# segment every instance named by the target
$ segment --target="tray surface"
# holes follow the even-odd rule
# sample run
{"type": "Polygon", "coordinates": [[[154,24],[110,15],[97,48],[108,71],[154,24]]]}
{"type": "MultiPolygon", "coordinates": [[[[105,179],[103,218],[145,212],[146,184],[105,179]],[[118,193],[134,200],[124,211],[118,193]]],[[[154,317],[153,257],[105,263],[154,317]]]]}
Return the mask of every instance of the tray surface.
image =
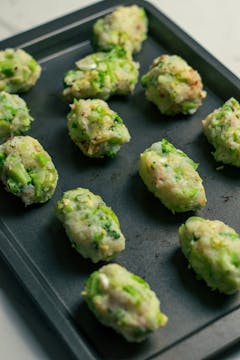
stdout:
{"type": "MultiPolygon", "coordinates": [[[[217,165],[211,155],[212,148],[202,134],[201,121],[209,112],[218,107],[228,98],[239,94],[239,83],[236,78],[152,6],[140,0],[133,2],[145,6],[149,14],[150,26],[149,36],[141,51],[135,58],[140,64],[140,74],[145,73],[153,59],[162,53],[176,53],[184,57],[192,66],[200,71],[208,96],[194,116],[178,116],[173,119],[161,116],[156,107],[145,99],[144,92],[139,82],[134,95],[127,97],[114,97],[107,102],[124,120],[132,137],[131,142],[122,147],[114,160],[95,160],[84,157],[68,136],[66,124],[66,115],[69,110],[68,105],[61,98],[62,85],[64,73],[74,67],[75,61],[93,52],[90,41],[92,23],[100,16],[110,11],[109,0],[27,33],[1,43],[1,49],[10,46],[22,46],[40,61],[43,69],[42,75],[36,86],[23,97],[27,102],[35,121],[29,134],[37,139],[51,155],[59,173],[59,182],[52,200],[43,205],[25,208],[18,199],[0,188],[0,232],[2,254],[62,336],[77,358],[132,359],[147,359],[157,356],[170,359],[177,355],[179,345],[189,341],[188,350],[192,345],[196,359],[209,355],[237,339],[239,333],[233,318],[240,304],[240,296],[225,296],[211,290],[201,281],[197,281],[180,250],[177,229],[192,213],[173,215],[146,189],[137,172],[138,155],[148,146],[164,137],[200,164],[199,171],[204,183],[208,202],[206,207],[197,213],[206,218],[222,220],[240,232],[238,215],[240,208],[238,198],[240,194],[238,170],[227,166],[221,171],[216,170],[217,165]],[[170,317],[167,326],[154,334],[145,342],[139,345],[129,344],[111,330],[101,325],[89,311],[80,296],[85,281],[91,272],[103,264],[92,265],[90,261],[85,260],[72,249],[62,226],[53,213],[54,206],[64,191],[78,187],[85,187],[100,195],[119,217],[122,230],[126,237],[126,250],[114,260],[133,272],[145,278],[160,298],[162,311],[170,317]],[[195,346],[200,338],[197,334],[204,337],[220,320],[218,330],[224,326],[229,336],[214,333],[211,344],[200,350],[195,346]]],[[[188,359],[187,349],[182,346],[182,358],[188,359]]],[[[115,5],[132,3],[129,1],[116,1],[115,5]]]]}

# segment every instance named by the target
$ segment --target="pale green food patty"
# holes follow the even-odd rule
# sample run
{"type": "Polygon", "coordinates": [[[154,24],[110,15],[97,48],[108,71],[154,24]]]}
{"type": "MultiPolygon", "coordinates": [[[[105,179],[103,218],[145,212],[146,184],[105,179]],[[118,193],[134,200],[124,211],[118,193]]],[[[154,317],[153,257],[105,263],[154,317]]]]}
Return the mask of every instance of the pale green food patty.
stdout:
{"type": "Polygon", "coordinates": [[[217,289],[221,292],[227,294],[232,294],[240,290],[240,237],[234,229],[217,220],[213,221],[204,219],[200,217],[190,217],[185,224],[181,225],[179,229],[179,234],[182,250],[189,262],[190,266],[194,269],[198,276],[206,281],[207,285],[213,289],[217,289]]]}
{"type": "Polygon", "coordinates": [[[0,176],[3,183],[8,191],[22,199],[26,206],[35,203],[41,203],[45,202],[51,198],[55,190],[58,178],[58,175],[50,156],[43,148],[37,140],[29,136],[16,136],[0,145],[0,176]]]}
{"type": "Polygon", "coordinates": [[[120,46],[124,48],[131,53],[135,53],[141,51],[142,42],[146,39],[147,35],[148,20],[144,9],[135,5],[130,6],[120,6],[114,11],[110,14],[100,19],[94,24],[93,29],[93,43],[95,47],[99,50],[109,51],[116,46],[120,46]]]}
{"type": "Polygon", "coordinates": [[[17,95],[10,94],[6,92],[2,91],[0,94],[0,140],[3,140],[13,135],[19,135],[29,130],[33,119],[30,115],[27,105],[24,100],[17,95]]]}
{"type": "Polygon", "coordinates": [[[146,339],[149,334],[166,324],[168,319],[160,310],[160,303],[155,293],[150,288],[147,282],[138,276],[128,271],[123,267],[117,264],[109,264],[92,273],[88,279],[82,294],[90,309],[101,323],[112,328],[123,336],[130,342],[140,342],[146,339]]]}
{"type": "Polygon", "coordinates": [[[84,258],[89,258],[95,263],[102,260],[108,261],[115,256],[125,248],[125,239],[121,231],[118,219],[114,212],[107,206],[100,196],[94,194],[87,189],[77,188],[77,189],[66,191],[58,202],[55,209],[56,215],[62,223],[73,246],[84,258]]]}
{"type": "Polygon", "coordinates": [[[92,54],[76,62],[77,69],[74,69],[67,72],[64,78],[64,84],[65,88],[63,92],[64,96],[70,99],[76,98],[78,99],[97,98],[106,100],[113,95],[126,95],[133,92],[138,79],[138,72],[139,64],[133,61],[124,49],[118,47],[107,53],[101,52],[92,54]]]}
{"type": "Polygon", "coordinates": [[[74,143],[80,148],[85,155],[90,157],[101,158],[105,156],[114,157],[119,150],[122,144],[130,141],[130,136],[128,130],[117,113],[110,109],[107,103],[102,100],[94,99],[92,100],[75,100],[71,106],[71,110],[68,116],[68,126],[69,134],[74,143]]]}
{"type": "Polygon", "coordinates": [[[213,155],[216,161],[222,162],[228,164],[238,167],[240,167],[240,104],[235,98],[231,98],[223,104],[223,106],[217,109],[208,115],[202,122],[203,126],[203,131],[207,138],[210,143],[215,147],[215,151],[213,155]]]}
{"type": "Polygon", "coordinates": [[[0,51],[0,91],[6,91],[10,93],[19,93],[27,91],[34,86],[40,76],[41,72],[41,67],[33,57],[22,49],[15,50],[10,48],[5,50],[0,51]]]}
{"type": "Polygon", "coordinates": [[[175,55],[161,55],[154,60],[147,73],[141,77],[141,81],[142,85],[145,89],[147,99],[155,104],[162,114],[171,115],[175,115],[180,113],[187,114],[193,114],[202,103],[202,99],[206,97],[206,93],[203,89],[201,78],[198,72],[188,65],[187,62],[180,57],[175,55]]]}
{"type": "Polygon", "coordinates": [[[199,165],[194,162],[183,152],[175,147],[165,139],[162,140],[153,144],[140,155],[139,169],[139,173],[143,181],[147,187],[156,197],[160,199],[163,204],[174,213],[177,212],[182,212],[199,209],[206,204],[206,200],[204,188],[202,184],[202,180],[196,170],[199,165]]]}

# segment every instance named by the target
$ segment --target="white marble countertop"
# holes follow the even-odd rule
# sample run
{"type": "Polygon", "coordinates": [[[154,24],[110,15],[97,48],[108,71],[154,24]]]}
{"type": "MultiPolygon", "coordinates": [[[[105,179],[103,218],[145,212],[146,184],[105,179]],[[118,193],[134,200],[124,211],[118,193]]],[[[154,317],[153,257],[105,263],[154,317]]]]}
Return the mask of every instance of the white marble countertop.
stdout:
{"type": "MultiPolygon", "coordinates": [[[[0,258],[0,359],[8,360],[69,359],[67,351],[58,346],[58,340],[47,324],[43,322],[41,317],[22,290],[14,277],[0,258]]],[[[179,25],[217,58],[236,75],[240,76],[240,28],[239,24],[240,4],[239,0],[186,0],[149,0],[179,25]]],[[[42,0],[38,2],[31,0],[1,0],[0,15],[0,40],[18,33],[96,2],[91,0],[42,0]]],[[[225,355],[223,359],[240,359],[240,345],[225,355]]]]}

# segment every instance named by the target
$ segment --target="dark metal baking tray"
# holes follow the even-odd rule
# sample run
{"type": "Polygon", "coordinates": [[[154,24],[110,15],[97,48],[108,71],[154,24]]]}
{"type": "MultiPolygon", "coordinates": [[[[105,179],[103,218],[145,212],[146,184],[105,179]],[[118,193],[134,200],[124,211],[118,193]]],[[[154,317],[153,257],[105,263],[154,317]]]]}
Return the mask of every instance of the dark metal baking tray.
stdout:
{"type": "Polygon", "coordinates": [[[197,281],[193,272],[189,268],[179,248],[177,229],[191,214],[173,215],[156,199],[148,192],[137,174],[138,154],[152,143],[164,137],[188,154],[191,158],[200,163],[199,171],[204,181],[208,202],[206,207],[197,213],[207,218],[222,220],[240,232],[239,217],[240,203],[239,170],[227,166],[221,171],[216,170],[217,165],[210,154],[212,148],[201,133],[201,120],[210,112],[231,96],[239,97],[240,82],[237,78],[164,15],[147,2],[139,0],[133,2],[145,7],[149,18],[149,36],[136,60],[141,64],[141,74],[146,72],[153,58],[163,53],[179,54],[201,73],[208,96],[194,116],[180,116],[171,119],[161,116],[156,107],[146,100],[139,83],[133,96],[115,97],[109,101],[111,107],[122,116],[132,135],[132,141],[122,148],[114,160],[97,161],[85,158],[69,138],[66,127],[66,116],[69,106],[61,100],[63,74],[74,65],[76,60],[92,52],[90,41],[92,25],[97,18],[111,12],[114,6],[134,3],[130,1],[119,0],[113,1],[107,0],[1,42],[1,48],[12,47],[23,47],[39,60],[43,68],[41,79],[33,89],[24,96],[35,119],[30,134],[38,139],[52,156],[60,176],[56,192],[52,200],[43,205],[25,208],[18,199],[0,188],[0,230],[1,254],[60,335],[74,356],[79,359],[201,359],[215,354],[239,339],[240,295],[225,296],[211,290],[201,281],[197,281]],[[89,274],[100,266],[83,259],[72,249],[61,224],[54,218],[53,209],[62,192],[79,186],[85,187],[102,196],[118,215],[127,241],[126,250],[114,260],[146,279],[161,299],[162,309],[169,317],[168,325],[150,337],[146,342],[137,345],[129,344],[113,331],[102,326],[88,310],[80,295],[85,280],[89,274]]]}

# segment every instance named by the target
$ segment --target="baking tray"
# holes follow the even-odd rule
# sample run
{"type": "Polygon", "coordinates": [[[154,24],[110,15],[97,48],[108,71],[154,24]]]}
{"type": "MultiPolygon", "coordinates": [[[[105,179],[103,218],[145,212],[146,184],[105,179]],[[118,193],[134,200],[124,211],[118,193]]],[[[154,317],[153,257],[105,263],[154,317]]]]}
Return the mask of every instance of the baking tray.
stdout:
{"type": "Polygon", "coordinates": [[[240,295],[225,296],[211,290],[201,281],[197,281],[193,272],[189,269],[179,247],[177,228],[193,213],[173,215],[147,190],[137,173],[138,154],[152,143],[164,137],[200,164],[199,171],[205,186],[208,202],[206,207],[197,213],[203,217],[222,220],[240,232],[239,217],[240,203],[239,170],[226,165],[222,171],[216,171],[217,165],[210,153],[212,149],[202,134],[200,121],[232,95],[239,100],[240,83],[238,79],[163,14],[147,2],[139,0],[133,2],[146,8],[150,23],[149,36],[136,60],[141,64],[140,73],[145,73],[153,58],[163,53],[179,54],[201,73],[208,96],[194,116],[180,116],[171,119],[160,115],[156,107],[146,100],[139,83],[133,96],[115,97],[109,101],[110,106],[120,114],[131,132],[132,140],[121,149],[114,160],[97,160],[85,158],[68,137],[66,125],[66,115],[69,109],[67,104],[61,100],[64,73],[73,67],[76,60],[92,52],[90,41],[92,26],[96,19],[112,11],[115,6],[132,4],[132,1],[118,0],[114,1],[107,0],[1,42],[1,48],[20,47],[28,51],[39,60],[43,68],[42,76],[35,87],[23,97],[27,102],[35,119],[30,134],[38,139],[52,156],[60,176],[57,188],[52,200],[43,205],[24,208],[20,201],[0,187],[0,230],[1,254],[47,318],[61,336],[71,353],[78,359],[201,359],[217,354],[227,346],[239,340],[240,295]],[[81,298],[80,293],[89,274],[103,264],[94,265],[80,256],[72,249],[61,224],[54,218],[53,209],[63,192],[78,186],[85,187],[102,196],[108,205],[112,207],[120,219],[122,230],[127,239],[126,250],[114,260],[147,280],[160,298],[163,312],[169,316],[169,325],[154,334],[143,344],[129,344],[112,330],[101,325],[89,311],[81,298]]]}

